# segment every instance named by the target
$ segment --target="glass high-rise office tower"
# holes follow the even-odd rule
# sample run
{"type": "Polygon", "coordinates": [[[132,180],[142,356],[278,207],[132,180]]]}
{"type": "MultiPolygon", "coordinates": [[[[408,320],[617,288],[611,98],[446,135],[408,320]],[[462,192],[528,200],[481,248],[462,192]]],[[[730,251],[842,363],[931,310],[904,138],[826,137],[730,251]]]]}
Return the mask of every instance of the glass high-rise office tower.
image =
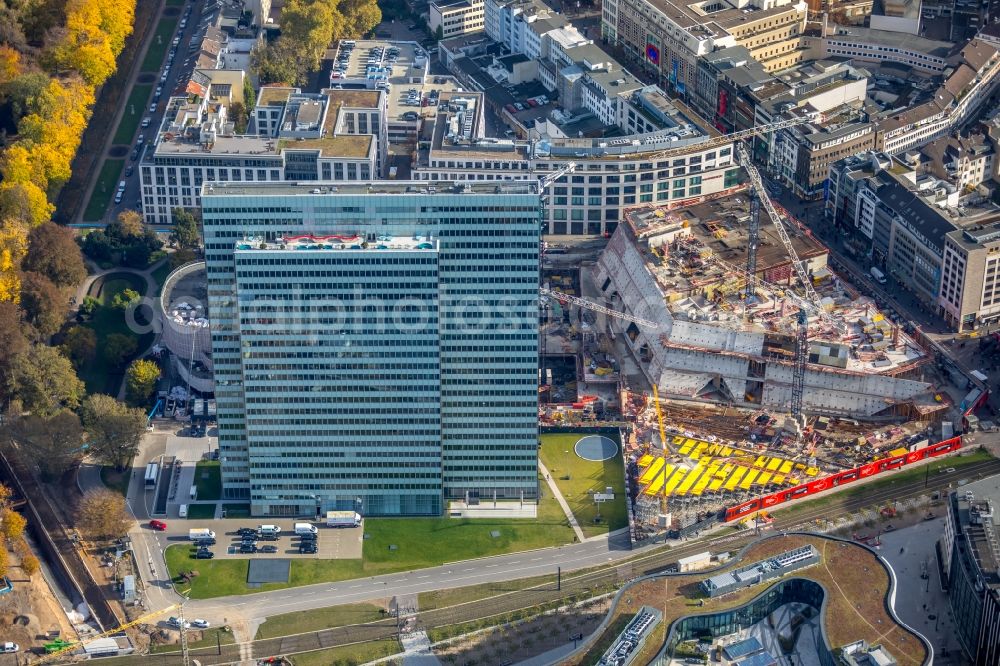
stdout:
{"type": "Polygon", "coordinates": [[[448,184],[382,182],[370,184],[216,183],[203,189],[202,199],[220,450],[225,498],[248,500],[255,516],[311,515],[319,511],[360,508],[366,515],[438,515],[446,500],[471,497],[532,499],[537,496],[537,387],[540,194],[535,183],[495,182],[448,184]]]}

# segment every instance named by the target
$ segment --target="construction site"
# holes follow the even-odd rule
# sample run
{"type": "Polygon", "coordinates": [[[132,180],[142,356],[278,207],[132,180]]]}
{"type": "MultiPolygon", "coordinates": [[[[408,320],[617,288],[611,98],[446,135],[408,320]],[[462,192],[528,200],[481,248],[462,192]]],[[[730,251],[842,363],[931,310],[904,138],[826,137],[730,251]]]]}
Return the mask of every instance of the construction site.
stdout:
{"type": "Polygon", "coordinates": [[[927,352],[827,265],[828,249],[762,193],[756,169],[748,170],[751,179],[744,194],[670,210],[652,207],[632,210],[593,262],[578,262],[579,278],[567,282],[563,269],[548,272],[566,259],[548,256],[542,270],[552,313],[542,326],[548,353],[577,354],[579,366],[575,387],[542,386],[543,391],[559,391],[562,399],[540,403],[540,423],[618,422],[627,434],[625,453],[638,535],[695,525],[736,503],[806,483],[938,442],[951,403],[947,395],[935,391],[927,352]]]}

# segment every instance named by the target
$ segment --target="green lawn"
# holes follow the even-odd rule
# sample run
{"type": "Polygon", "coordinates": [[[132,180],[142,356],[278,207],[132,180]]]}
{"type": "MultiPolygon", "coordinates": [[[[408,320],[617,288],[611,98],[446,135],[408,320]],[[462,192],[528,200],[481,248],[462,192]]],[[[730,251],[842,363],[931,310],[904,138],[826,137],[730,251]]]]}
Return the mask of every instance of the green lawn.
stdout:
{"type": "Polygon", "coordinates": [[[100,221],[104,216],[108,206],[114,196],[117,189],[117,185],[125,163],[125,159],[106,159],[102,165],[99,173],[97,182],[83,213],[83,220],[90,222],[100,221]]]}
{"type": "Polygon", "coordinates": [[[158,72],[163,64],[166,53],[170,47],[178,20],[176,17],[163,17],[158,23],[148,49],[141,66],[141,72],[158,72]]]}
{"type": "MultiPolygon", "coordinates": [[[[95,331],[97,338],[97,352],[94,359],[83,366],[79,373],[81,379],[85,382],[88,393],[101,392],[117,394],[117,384],[123,370],[109,367],[101,352],[105,341],[109,335],[117,333],[135,336],[129,329],[123,312],[110,306],[114,296],[127,288],[131,288],[143,294],[145,288],[144,281],[137,276],[122,273],[115,277],[105,280],[99,299],[100,304],[94,311],[89,320],[81,324],[95,331]]],[[[138,339],[138,350],[142,350],[152,334],[147,334],[138,339]]]]}
{"type": "Polygon", "coordinates": [[[831,501],[858,497],[880,490],[926,478],[933,482],[937,473],[946,468],[954,468],[958,470],[963,467],[992,460],[993,456],[987,451],[977,450],[966,455],[935,460],[925,465],[890,473],[885,478],[859,485],[851,485],[841,491],[817,499],[799,503],[788,508],[772,512],[777,518],[786,519],[793,517],[796,513],[808,510],[813,510],[831,501]]]}
{"type": "Polygon", "coordinates": [[[166,0],[166,6],[182,6],[185,4],[185,0],[166,0]]]}
{"type": "Polygon", "coordinates": [[[549,586],[549,589],[554,589],[556,582],[556,575],[552,574],[508,581],[496,582],[450,589],[418,593],[418,607],[420,611],[427,611],[454,605],[466,603],[511,592],[518,591],[537,586],[549,586]]]}
{"type": "Polygon", "coordinates": [[[386,639],[378,641],[341,646],[311,652],[296,654],[288,657],[294,666],[354,666],[397,654],[402,652],[397,639],[386,639]]]}
{"type": "Polygon", "coordinates": [[[221,499],[221,492],[222,488],[221,479],[221,469],[219,461],[201,461],[196,464],[195,473],[195,480],[197,491],[197,499],[203,501],[215,501],[221,499]]]}
{"type": "MultiPolygon", "coordinates": [[[[572,531],[554,499],[545,497],[540,503],[537,520],[519,519],[366,518],[364,530],[369,536],[364,541],[362,560],[336,560],[312,559],[292,560],[289,584],[267,584],[251,590],[245,585],[249,560],[193,560],[193,547],[173,544],[166,551],[167,565],[176,582],[178,573],[194,569],[200,572],[191,587],[191,598],[209,598],[358,578],[434,566],[450,562],[565,544],[573,540],[572,531]],[[501,533],[495,539],[490,533],[494,531],[501,533]],[[390,550],[389,545],[395,545],[397,550],[390,550]]],[[[178,585],[178,591],[188,590],[187,585],[178,585]]]]}
{"type": "Polygon", "coordinates": [[[117,472],[113,466],[102,466],[100,473],[102,483],[107,487],[118,492],[123,496],[127,495],[128,488],[132,470],[131,466],[127,468],[122,472],[117,472]]]}
{"type": "Polygon", "coordinates": [[[620,454],[614,458],[601,462],[586,461],[575,454],[574,445],[583,436],[579,434],[544,434],[540,436],[541,446],[539,454],[586,536],[595,536],[628,526],[623,462],[620,454]],[[598,507],[593,501],[591,492],[602,492],[609,486],[613,488],[616,496],[614,501],[601,503],[600,508],[601,523],[595,523],[598,513],[598,507]]]}
{"type": "Polygon", "coordinates": [[[372,604],[361,603],[357,604],[348,604],[313,610],[270,616],[258,629],[256,640],[279,637],[336,627],[359,624],[380,620],[385,617],[384,609],[372,604]]]}
{"type": "Polygon", "coordinates": [[[191,520],[204,520],[213,519],[216,512],[216,504],[191,504],[188,508],[188,514],[187,518],[191,520]]]}
{"type": "Polygon", "coordinates": [[[147,107],[153,88],[152,84],[135,84],[129,96],[120,122],[114,135],[113,144],[131,145],[141,121],[147,111],[147,107]]]}

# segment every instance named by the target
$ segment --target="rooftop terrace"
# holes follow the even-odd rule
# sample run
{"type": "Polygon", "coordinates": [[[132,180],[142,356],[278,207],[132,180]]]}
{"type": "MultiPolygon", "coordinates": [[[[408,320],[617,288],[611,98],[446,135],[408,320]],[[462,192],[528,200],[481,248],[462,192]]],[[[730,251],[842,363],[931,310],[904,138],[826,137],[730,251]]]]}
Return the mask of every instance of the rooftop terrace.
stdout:
{"type": "Polygon", "coordinates": [[[415,251],[419,250],[436,251],[439,246],[439,241],[428,236],[393,236],[383,235],[377,236],[374,242],[369,242],[359,235],[303,235],[281,237],[269,242],[259,239],[247,239],[236,242],[236,251],[241,252],[268,251],[385,251],[415,251]]]}

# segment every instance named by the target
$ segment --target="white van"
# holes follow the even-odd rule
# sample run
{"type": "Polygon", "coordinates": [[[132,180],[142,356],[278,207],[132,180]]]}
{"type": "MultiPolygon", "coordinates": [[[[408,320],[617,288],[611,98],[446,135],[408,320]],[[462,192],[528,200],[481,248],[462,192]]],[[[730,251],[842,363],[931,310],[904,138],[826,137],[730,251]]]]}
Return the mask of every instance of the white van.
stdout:
{"type": "Polygon", "coordinates": [[[275,525],[259,525],[257,529],[258,533],[262,534],[272,535],[276,536],[280,534],[281,530],[279,526],[275,525]]]}
{"type": "Polygon", "coordinates": [[[318,533],[318,528],[310,523],[295,523],[294,528],[294,533],[297,535],[314,535],[318,533]]]}
{"type": "Polygon", "coordinates": [[[188,514],[188,504],[183,504],[179,506],[178,513],[179,518],[187,518],[188,514]]]}

